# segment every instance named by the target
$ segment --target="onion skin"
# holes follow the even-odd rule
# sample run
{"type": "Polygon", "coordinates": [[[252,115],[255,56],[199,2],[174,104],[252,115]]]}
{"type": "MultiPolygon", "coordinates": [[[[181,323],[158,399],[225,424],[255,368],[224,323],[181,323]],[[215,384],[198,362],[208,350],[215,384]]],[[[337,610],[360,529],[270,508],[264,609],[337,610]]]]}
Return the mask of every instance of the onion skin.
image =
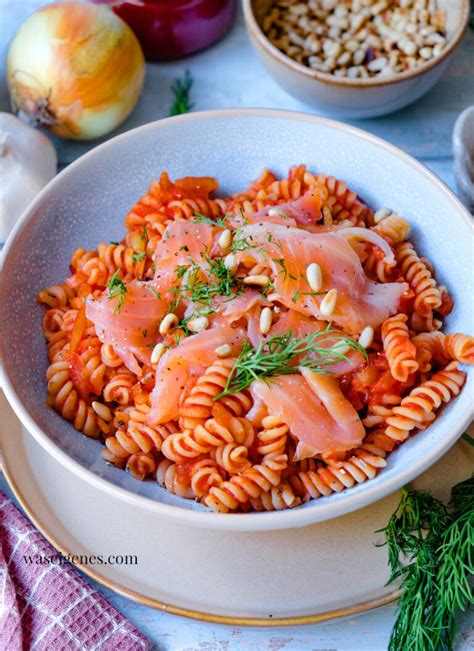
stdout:
{"type": "Polygon", "coordinates": [[[47,5],[30,16],[17,33],[9,49],[7,60],[7,74],[13,110],[30,123],[40,125],[62,138],[78,140],[90,140],[104,135],[123,122],[135,106],[143,85],[145,68],[142,49],[132,30],[107,6],[78,2],[47,5]]]}

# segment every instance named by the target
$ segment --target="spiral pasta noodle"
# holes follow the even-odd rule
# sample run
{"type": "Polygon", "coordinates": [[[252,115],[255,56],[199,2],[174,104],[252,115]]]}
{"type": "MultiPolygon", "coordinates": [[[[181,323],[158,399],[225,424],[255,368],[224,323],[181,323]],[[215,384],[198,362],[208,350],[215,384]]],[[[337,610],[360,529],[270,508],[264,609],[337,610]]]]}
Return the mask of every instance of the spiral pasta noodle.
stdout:
{"type": "Polygon", "coordinates": [[[406,439],[414,428],[424,429],[435,417],[435,412],[443,402],[447,402],[458,395],[465,381],[465,373],[455,368],[455,363],[451,363],[443,370],[435,374],[428,380],[414,389],[402,401],[400,405],[393,408],[393,415],[386,419],[387,425],[385,435],[399,443],[406,439]]]}
{"type": "Polygon", "coordinates": [[[363,448],[358,448],[348,460],[339,462],[328,462],[328,465],[321,465],[315,470],[300,471],[297,475],[290,477],[289,481],[298,496],[306,500],[311,499],[316,499],[323,496],[328,496],[334,492],[338,492],[373,478],[386,464],[384,457],[363,448]]]}
{"type": "Polygon", "coordinates": [[[399,244],[405,241],[410,232],[410,225],[404,218],[394,213],[391,213],[380,221],[375,225],[371,227],[371,229],[385,239],[389,244],[394,245],[399,244]]]}
{"type": "Polygon", "coordinates": [[[212,415],[212,410],[215,404],[214,399],[225,387],[231,371],[235,363],[235,358],[230,358],[226,359],[218,360],[207,369],[204,375],[200,376],[188,395],[185,399],[180,409],[180,424],[183,429],[191,429],[197,425],[202,424],[212,415]]]}
{"type": "Polygon", "coordinates": [[[462,363],[470,364],[474,364],[474,337],[472,336],[457,333],[455,334],[449,334],[445,336],[444,343],[444,349],[450,359],[456,360],[462,363]]]}
{"type": "Polygon", "coordinates": [[[418,363],[416,360],[416,350],[414,345],[410,342],[407,324],[407,316],[403,314],[399,314],[386,320],[382,326],[382,338],[384,349],[388,362],[392,376],[397,380],[401,382],[406,382],[411,374],[418,370],[418,363]]]}
{"type": "Polygon", "coordinates": [[[142,278],[145,266],[145,252],[137,252],[134,248],[125,246],[123,244],[101,243],[97,248],[99,259],[106,270],[106,278],[108,279],[112,276],[120,269],[125,278],[142,278]]]}
{"type": "Polygon", "coordinates": [[[370,213],[369,209],[358,199],[357,194],[349,189],[344,181],[338,180],[335,177],[322,174],[315,175],[317,182],[326,187],[328,195],[323,205],[329,209],[333,220],[337,222],[342,222],[346,220],[356,226],[365,226],[367,220],[370,213]]]}
{"type": "Polygon", "coordinates": [[[301,499],[295,494],[292,487],[288,481],[283,481],[276,487],[272,487],[270,491],[262,493],[262,494],[259,498],[255,498],[250,500],[253,510],[258,511],[265,511],[282,510],[296,507],[301,503],[301,499]]]}
{"type": "Polygon", "coordinates": [[[415,309],[422,317],[426,317],[435,309],[441,307],[441,297],[438,289],[429,269],[418,256],[411,243],[407,242],[397,245],[396,252],[396,257],[401,270],[403,274],[415,293],[415,301],[414,305],[415,309]]]}
{"type": "Polygon", "coordinates": [[[107,423],[100,419],[86,400],[80,397],[71,379],[70,372],[70,365],[68,360],[53,362],[49,367],[46,374],[48,382],[48,397],[47,402],[51,406],[65,419],[73,422],[75,428],[91,438],[97,438],[102,432],[107,433],[109,429],[107,423]]]}
{"type": "Polygon", "coordinates": [[[156,471],[156,481],[170,492],[184,498],[193,498],[195,495],[188,478],[178,471],[177,465],[168,459],[164,459],[159,462],[156,471]]]}
{"type": "Polygon", "coordinates": [[[244,425],[245,419],[231,417],[229,421],[225,424],[221,421],[215,418],[208,419],[203,425],[199,424],[192,430],[189,429],[179,433],[171,435],[164,444],[162,450],[164,455],[169,459],[180,462],[190,458],[194,458],[202,454],[206,454],[210,452],[212,448],[217,447],[236,442],[240,443],[244,441],[248,433],[248,425],[244,425]]]}
{"type": "Polygon", "coordinates": [[[203,499],[203,503],[215,511],[224,512],[235,510],[241,505],[247,502],[252,498],[259,498],[263,492],[268,492],[273,487],[280,483],[282,470],[287,466],[288,460],[286,455],[273,456],[268,454],[261,463],[250,468],[241,475],[235,475],[231,479],[211,488],[208,495],[203,499]]]}

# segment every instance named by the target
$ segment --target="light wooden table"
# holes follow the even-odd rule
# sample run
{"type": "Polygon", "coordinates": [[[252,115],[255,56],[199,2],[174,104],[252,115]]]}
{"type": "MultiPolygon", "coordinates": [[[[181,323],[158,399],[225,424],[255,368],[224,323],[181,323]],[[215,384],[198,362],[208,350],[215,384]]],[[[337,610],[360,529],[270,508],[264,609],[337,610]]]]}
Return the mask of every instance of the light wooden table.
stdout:
{"type": "MultiPolygon", "coordinates": [[[[241,628],[211,625],[184,619],[135,604],[97,585],[113,605],[153,640],[159,651],[252,651],[256,648],[271,651],[307,651],[382,651],[386,649],[395,609],[393,605],[361,616],[324,625],[286,628],[241,628]]],[[[229,107],[267,107],[306,111],[312,110],[281,90],[266,74],[253,52],[247,38],[241,14],[227,38],[208,51],[181,61],[148,66],[145,88],[138,107],[120,131],[167,116],[172,101],[171,82],[189,69],[194,79],[193,98],[195,110],[229,107]]],[[[454,122],[459,113],[474,102],[474,33],[469,31],[449,71],[431,92],[412,106],[387,117],[351,123],[386,139],[418,158],[453,188],[451,137],[454,122]]],[[[5,81],[4,61],[7,44],[23,20],[37,7],[46,3],[39,0],[0,0],[0,110],[8,110],[8,97],[5,81]]],[[[94,145],[62,142],[56,142],[61,166],[65,166],[94,145]]],[[[457,649],[463,651],[474,648],[474,632],[471,615],[467,614],[461,618],[457,649]]],[[[0,477],[0,489],[8,491],[5,481],[0,477]]]]}

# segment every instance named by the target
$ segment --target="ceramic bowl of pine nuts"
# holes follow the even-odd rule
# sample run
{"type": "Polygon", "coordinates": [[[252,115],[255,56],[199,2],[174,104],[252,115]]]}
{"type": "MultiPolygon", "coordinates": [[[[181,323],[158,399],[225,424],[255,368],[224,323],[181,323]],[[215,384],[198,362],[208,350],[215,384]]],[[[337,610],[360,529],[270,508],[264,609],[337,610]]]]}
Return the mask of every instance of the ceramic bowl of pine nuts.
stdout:
{"type": "Polygon", "coordinates": [[[344,118],[369,118],[391,113],[415,101],[430,90],[442,76],[462,38],[469,17],[469,0],[301,0],[243,0],[245,20],[252,44],[270,74],[282,88],[303,102],[326,114],[344,118]]]}

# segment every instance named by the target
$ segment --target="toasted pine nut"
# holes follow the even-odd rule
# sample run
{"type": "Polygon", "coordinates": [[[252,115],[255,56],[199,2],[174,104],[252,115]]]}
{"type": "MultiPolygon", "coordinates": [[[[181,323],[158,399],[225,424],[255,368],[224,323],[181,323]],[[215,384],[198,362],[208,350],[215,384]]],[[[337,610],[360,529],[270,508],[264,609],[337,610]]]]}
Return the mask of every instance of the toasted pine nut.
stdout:
{"type": "Polygon", "coordinates": [[[259,326],[261,334],[266,334],[270,331],[272,324],[272,310],[268,307],[264,307],[261,312],[260,317],[259,326]]]}
{"type": "Polygon", "coordinates": [[[277,292],[272,292],[272,293],[267,295],[267,300],[271,302],[273,302],[281,300],[281,295],[277,292]]]}
{"type": "Polygon", "coordinates": [[[268,285],[270,280],[268,276],[262,275],[249,275],[243,279],[243,284],[248,285],[253,285],[257,286],[264,287],[268,285]]]}
{"type": "Polygon", "coordinates": [[[271,217],[279,217],[285,219],[289,219],[289,215],[286,211],[281,208],[277,207],[273,207],[269,209],[268,214],[271,217]]]}
{"type": "Polygon", "coordinates": [[[307,280],[310,287],[312,291],[317,292],[321,290],[322,286],[322,272],[319,264],[314,262],[310,264],[307,268],[306,273],[307,280]]]}
{"type": "Polygon", "coordinates": [[[384,219],[389,216],[392,212],[390,209],[386,208],[380,208],[375,212],[373,220],[374,219],[375,224],[379,223],[382,219],[384,219]]]}
{"type": "Polygon", "coordinates": [[[95,413],[103,420],[107,422],[111,421],[113,417],[112,413],[109,407],[97,401],[92,401],[92,407],[95,413]]]}
{"type": "Polygon", "coordinates": [[[173,313],[168,313],[163,319],[160,324],[159,329],[159,333],[164,336],[175,330],[179,323],[178,317],[173,313]]]}
{"type": "Polygon", "coordinates": [[[232,350],[231,346],[228,344],[223,344],[215,349],[215,351],[218,357],[223,358],[227,357],[231,354],[232,350]]]}
{"type": "Polygon", "coordinates": [[[341,355],[347,355],[347,353],[351,350],[350,346],[346,343],[342,341],[341,342],[337,342],[333,347],[333,351],[341,355]]]}
{"type": "Polygon", "coordinates": [[[234,273],[237,271],[238,265],[236,257],[234,254],[230,253],[224,259],[224,266],[227,268],[230,273],[234,273]]]}
{"type": "Polygon", "coordinates": [[[196,333],[201,332],[207,329],[209,325],[209,319],[205,316],[202,316],[191,319],[189,322],[188,320],[187,326],[190,331],[196,333]]]}
{"type": "Polygon", "coordinates": [[[165,345],[162,343],[157,343],[152,352],[151,357],[151,364],[153,365],[157,364],[160,359],[162,356],[165,350],[165,345]]]}
{"type": "Polygon", "coordinates": [[[221,248],[225,249],[229,248],[232,242],[232,233],[229,229],[225,229],[220,235],[218,239],[218,243],[221,248]]]}
{"type": "Polygon", "coordinates": [[[357,342],[365,349],[369,348],[373,341],[374,335],[374,329],[370,326],[366,326],[362,331],[357,342]]]}
{"type": "Polygon", "coordinates": [[[321,302],[320,307],[321,314],[324,316],[329,317],[332,315],[336,306],[337,298],[337,289],[334,288],[328,291],[328,292],[321,302]]]}

